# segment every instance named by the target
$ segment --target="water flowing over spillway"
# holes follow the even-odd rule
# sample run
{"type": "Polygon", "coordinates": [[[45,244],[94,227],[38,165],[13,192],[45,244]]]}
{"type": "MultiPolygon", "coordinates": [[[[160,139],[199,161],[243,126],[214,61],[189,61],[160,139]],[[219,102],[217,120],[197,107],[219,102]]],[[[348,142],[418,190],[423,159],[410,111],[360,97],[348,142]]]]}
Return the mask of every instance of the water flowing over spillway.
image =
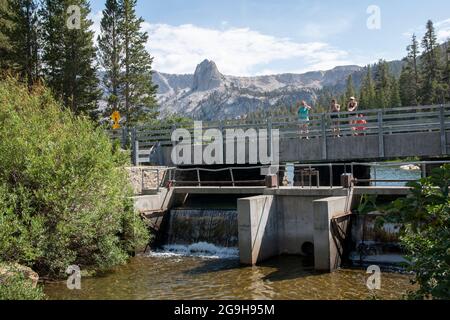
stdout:
{"type": "Polygon", "coordinates": [[[166,243],[163,247],[164,252],[158,252],[155,254],[171,254],[201,256],[209,256],[223,258],[238,258],[238,235],[237,210],[209,209],[176,209],[170,211],[170,218],[167,233],[167,239],[166,243]]]}

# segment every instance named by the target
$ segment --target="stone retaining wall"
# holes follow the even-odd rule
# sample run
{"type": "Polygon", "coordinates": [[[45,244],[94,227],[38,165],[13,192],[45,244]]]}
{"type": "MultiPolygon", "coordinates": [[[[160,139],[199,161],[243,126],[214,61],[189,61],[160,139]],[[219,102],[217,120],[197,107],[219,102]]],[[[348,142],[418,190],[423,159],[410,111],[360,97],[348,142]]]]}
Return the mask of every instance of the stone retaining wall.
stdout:
{"type": "Polygon", "coordinates": [[[126,168],[133,188],[134,193],[137,195],[142,194],[142,189],[146,190],[157,189],[158,185],[158,169],[159,171],[159,181],[163,180],[167,167],[149,166],[141,166],[139,167],[132,167],[126,168]]]}

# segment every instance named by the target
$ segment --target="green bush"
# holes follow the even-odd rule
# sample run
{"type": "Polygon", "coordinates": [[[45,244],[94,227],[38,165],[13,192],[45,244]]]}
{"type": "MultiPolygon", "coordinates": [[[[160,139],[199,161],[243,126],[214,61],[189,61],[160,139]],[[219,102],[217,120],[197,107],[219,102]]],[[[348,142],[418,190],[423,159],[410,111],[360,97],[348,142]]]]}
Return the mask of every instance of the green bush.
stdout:
{"type": "Polygon", "coordinates": [[[409,184],[413,188],[410,196],[395,201],[392,207],[391,215],[404,225],[402,232],[401,241],[409,256],[411,263],[410,268],[415,274],[415,281],[419,286],[419,291],[411,293],[410,298],[421,299],[450,299],[450,200],[449,196],[450,174],[450,165],[446,165],[440,168],[433,170],[432,175],[419,181],[409,184]]]}
{"type": "Polygon", "coordinates": [[[97,128],[88,118],[77,117],[54,101],[50,92],[44,88],[40,87],[29,93],[26,87],[17,83],[13,78],[0,82],[0,260],[20,263],[31,267],[41,275],[55,277],[63,275],[67,267],[74,264],[86,269],[104,269],[125,262],[133,248],[145,245],[148,239],[147,231],[141,219],[134,213],[132,202],[129,198],[132,193],[124,167],[124,157],[118,149],[113,146],[102,128],[97,128]]]}
{"type": "Polygon", "coordinates": [[[46,297],[41,287],[39,286],[35,288],[32,285],[31,281],[21,274],[17,274],[4,280],[0,280],[0,301],[3,300],[44,300],[46,297]]]}

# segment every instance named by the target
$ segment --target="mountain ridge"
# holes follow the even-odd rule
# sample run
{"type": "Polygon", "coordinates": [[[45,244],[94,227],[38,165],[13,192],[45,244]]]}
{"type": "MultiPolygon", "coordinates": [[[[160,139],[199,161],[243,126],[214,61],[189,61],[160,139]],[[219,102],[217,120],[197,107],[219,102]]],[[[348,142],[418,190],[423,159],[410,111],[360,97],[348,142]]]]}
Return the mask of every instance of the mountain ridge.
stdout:
{"type": "Polygon", "coordinates": [[[283,105],[292,105],[301,100],[306,100],[312,102],[316,101],[318,90],[328,87],[340,89],[345,88],[345,83],[349,75],[354,75],[356,88],[358,87],[365,72],[365,67],[355,65],[339,66],[329,70],[321,71],[312,71],[300,74],[292,73],[285,73],[270,75],[263,75],[247,77],[226,75],[222,74],[214,61],[206,59],[196,66],[194,74],[171,74],[155,71],[153,75],[153,82],[159,86],[157,97],[160,107],[161,116],[175,113],[201,120],[218,120],[241,117],[258,109],[267,109],[283,105]]]}

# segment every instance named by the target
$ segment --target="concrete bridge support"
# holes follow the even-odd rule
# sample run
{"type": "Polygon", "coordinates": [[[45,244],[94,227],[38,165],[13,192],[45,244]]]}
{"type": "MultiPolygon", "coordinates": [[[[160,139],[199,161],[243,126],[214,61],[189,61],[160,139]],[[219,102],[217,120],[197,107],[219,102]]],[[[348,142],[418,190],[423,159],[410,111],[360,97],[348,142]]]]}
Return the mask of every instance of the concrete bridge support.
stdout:
{"type": "MultiPolygon", "coordinates": [[[[332,227],[333,219],[335,219],[346,214],[348,209],[348,197],[332,197],[324,199],[315,200],[313,204],[314,210],[314,261],[315,269],[321,271],[332,271],[340,267],[341,262],[341,258],[339,253],[343,251],[342,243],[339,243],[333,233],[332,227]]],[[[342,223],[340,227],[343,233],[347,232],[348,223],[342,223]]]]}
{"type": "Polygon", "coordinates": [[[305,255],[314,254],[315,269],[322,271],[332,271],[340,265],[339,253],[343,249],[333,240],[332,219],[344,214],[351,208],[352,196],[342,196],[327,198],[318,195],[303,196],[264,195],[254,197],[238,199],[238,208],[239,247],[241,263],[250,265],[254,265],[275,256],[282,254],[305,255]]]}

